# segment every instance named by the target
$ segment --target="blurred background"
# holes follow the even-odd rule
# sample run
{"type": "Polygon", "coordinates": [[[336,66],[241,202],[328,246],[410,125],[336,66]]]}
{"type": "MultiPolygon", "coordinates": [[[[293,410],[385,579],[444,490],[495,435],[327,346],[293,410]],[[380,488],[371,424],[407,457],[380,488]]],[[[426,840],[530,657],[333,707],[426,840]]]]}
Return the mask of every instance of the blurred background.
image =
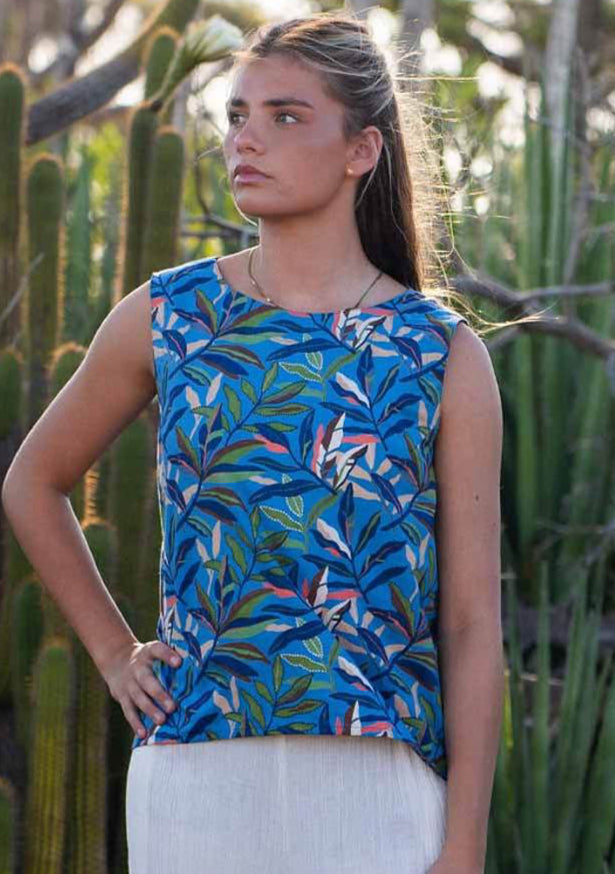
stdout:
{"type": "MultiPolygon", "coordinates": [[[[234,208],[221,151],[231,51],[258,24],[340,8],[366,20],[401,85],[419,98],[433,137],[450,205],[439,240],[449,282],[487,320],[538,314],[536,320],[485,334],[500,385],[505,423],[502,487],[502,598],[507,674],[506,703],[489,826],[487,874],[615,874],[615,462],[615,2],[611,0],[391,0],[387,3],[160,0],[0,0],[0,482],[25,434],[81,363],[94,333],[112,306],[159,269],[209,255],[226,254],[256,243],[257,226],[234,208]]],[[[124,793],[132,732],[85,650],[48,596],[0,515],[0,874],[95,874],[127,872],[124,793]]],[[[155,399],[88,472],[70,500],[109,590],[139,639],[154,640],[159,606],[157,580],[161,536],[155,474],[158,413],[155,399]]]]}

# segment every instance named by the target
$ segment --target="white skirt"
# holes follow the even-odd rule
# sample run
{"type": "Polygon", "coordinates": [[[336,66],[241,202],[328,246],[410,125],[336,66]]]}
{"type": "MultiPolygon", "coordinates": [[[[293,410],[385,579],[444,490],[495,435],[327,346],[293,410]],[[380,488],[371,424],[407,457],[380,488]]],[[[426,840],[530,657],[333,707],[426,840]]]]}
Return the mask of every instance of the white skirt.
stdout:
{"type": "Polygon", "coordinates": [[[141,746],[132,750],[126,784],[126,820],[130,874],[367,874],[425,874],[438,857],[445,839],[447,783],[405,742],[384,737],[352,736],[268,735],[189,743],[141,746]]]}

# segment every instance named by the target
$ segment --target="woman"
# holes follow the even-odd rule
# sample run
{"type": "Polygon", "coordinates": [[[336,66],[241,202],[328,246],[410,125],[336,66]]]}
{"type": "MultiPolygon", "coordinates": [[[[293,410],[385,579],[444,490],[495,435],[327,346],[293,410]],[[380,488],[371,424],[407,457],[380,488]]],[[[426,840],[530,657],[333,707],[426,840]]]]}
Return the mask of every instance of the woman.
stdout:
{"type": "Polygon", "coordinates": [[[130,874],[196,872],[403,872],[413,874],[477,874],[484,869],[488,815],[499,732],[503,676],[499,582],[499,483],[502,423],[498,389],[487,349],[464,318],[425,293],[432,249],[416,204],[421,190],[409,172],[411,128],[401,128],[399,102],[384,59],[363,23],[341,14],[320,14],[261,29],[236,60],[223,152],[237,209],[258,219],[259,244],[224,258],[209,257],[158,272],[118,304],[102,323],[80,368],[33,428],[13,462],[2,493],[7,513],[25,551],[87,648],[136,734],[126,786],[130,874]],[[164,546],[161,557],[161,610],[156,639],[142,644],[132,633],[103,586],[66,497],[84,473],[157,392],[159,400],[158,467],[164,546]]]}

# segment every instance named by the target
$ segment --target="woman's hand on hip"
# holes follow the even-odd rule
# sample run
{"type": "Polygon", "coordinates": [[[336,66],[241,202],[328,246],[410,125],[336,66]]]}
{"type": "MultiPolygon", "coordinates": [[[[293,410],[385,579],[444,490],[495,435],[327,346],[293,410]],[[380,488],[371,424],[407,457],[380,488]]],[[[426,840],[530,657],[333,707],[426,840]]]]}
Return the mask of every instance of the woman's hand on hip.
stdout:
{"type": "Polygon", "coordinates": [[[163,661],[173,667],[179,667],[182,658],[170,647],[158,640],[143,643],[137,642],[118,650],[101,671],[112,697],[119,703],[128,722],[135,733],[143,738],[146,733],[137,711],[140,710],[158,724],[165,722],[165,714],[155,702],[157,701],[167,713],[173,712],[176,704],[159,682],[153,672],[152,665],[154,660],[163,661]]]}

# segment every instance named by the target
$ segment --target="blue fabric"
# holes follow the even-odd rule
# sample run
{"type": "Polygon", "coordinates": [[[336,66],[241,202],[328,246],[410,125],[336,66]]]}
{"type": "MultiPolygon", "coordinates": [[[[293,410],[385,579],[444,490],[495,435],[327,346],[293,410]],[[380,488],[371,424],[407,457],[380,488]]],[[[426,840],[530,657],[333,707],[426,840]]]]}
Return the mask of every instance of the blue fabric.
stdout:
{"type": "Polygon", "coordinates": [[[270,734],[355,735],[385,736],[407,742],[445,780],[447,773],[437,643],[438,570],[434,527],[437,493],[432,454],[439,424],[441,391],[452,335],[462,316],[410,287],[384,304],[331,313],[301,313],[269,305],[225,284],[214,256],[152,273],[150,282],[153,354],[158,395],[157,482],[163,540],[160,558],[160,613],[155,635],[184,657],[179,669],[156,659],[153,672],[178,705],[161,726],[140,711],[148,735],[134,738],[132,749],[148,744],[183,743],[270,734]]]}

